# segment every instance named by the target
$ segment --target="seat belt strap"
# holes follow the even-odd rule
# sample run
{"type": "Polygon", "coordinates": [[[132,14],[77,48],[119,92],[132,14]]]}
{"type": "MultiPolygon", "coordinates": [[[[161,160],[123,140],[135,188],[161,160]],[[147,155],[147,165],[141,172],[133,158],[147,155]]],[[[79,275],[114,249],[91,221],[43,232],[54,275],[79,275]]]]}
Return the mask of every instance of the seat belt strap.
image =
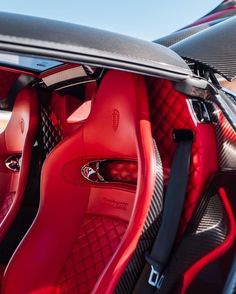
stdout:
{"type": "Polygon", "coordinates": [[[189,171],[192,144],[193,140],[193,134],[191,130],[175,130],[173,133],[173,139],[177,144],[176,152],[173,159],[170,176],[165,196],[162,221],[159,231],[157,235],[150,253],[147,253],[145,257],[147,263],[140,277],[136,287],[134,293],[143,293],[144,289],[140,289],[140,287],[149,288],[148,284],[154,288],[147,291],[147,293],[155,292],[155,288],[159,289],[164,278],[163,271],[169,259],[170,254],[174,244],[185,200],[189,171]],[[152,268],[148,278],[147,271],[147,266],[152,268]]]}

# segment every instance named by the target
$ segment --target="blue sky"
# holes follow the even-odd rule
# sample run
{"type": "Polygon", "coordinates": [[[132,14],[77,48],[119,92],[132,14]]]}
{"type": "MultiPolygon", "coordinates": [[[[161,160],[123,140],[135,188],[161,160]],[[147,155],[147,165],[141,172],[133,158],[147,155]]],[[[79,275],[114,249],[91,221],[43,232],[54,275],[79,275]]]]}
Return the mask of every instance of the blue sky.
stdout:
{"type": "Polygon", "coordinates": [[[129,35],[143,39],[152,40],[172,32],[192,22],[207,13],[221,2],[220,0],[130,0],[49,0],[42,0],[38,1],[32,0],[9,0],[1,2],[0,10],[5,11],[51,18],[71,22],[77,23],[129,35]]]}

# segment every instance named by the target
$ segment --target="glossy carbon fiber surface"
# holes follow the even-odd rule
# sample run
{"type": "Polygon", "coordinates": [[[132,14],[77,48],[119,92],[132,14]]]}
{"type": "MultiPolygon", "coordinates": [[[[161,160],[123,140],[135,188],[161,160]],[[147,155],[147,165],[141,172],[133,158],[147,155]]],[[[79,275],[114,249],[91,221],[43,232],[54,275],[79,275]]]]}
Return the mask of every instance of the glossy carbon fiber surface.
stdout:
{"type": "Polygon", "coordinates": [[[139,277],[144,266],[145,262],[145,252],[149,251],[154,241],[156,235],[160,227],[162,207],[163,201],[163,172],[161,160],[157,147],[155,147],[156,151],[156,176],[155,185],[153,193],[153,197],[151,203],[147,218],[144,225],[143,231],[136,249],[132,257],[115,290],[116,294],[127,294],[132,292],[139,277]]]}
{"type": "Polygon", "coordinates": [[[161,289],[156,293],[173,293],[175,288],[180,281],[182,274],[199,259],[204,256],[223,243],[227,235],[227,216],[219,196],[216,194],[212,194],[213,190],[209,190],[204,196],[196,212],[191,221],[183,239],[174,252],[175,252],[164,274],[165,277],[163,281],[161,289]]]}
{"type": "Polygon", "coordinates": [[[217,145],[218,155],[219,165],[221,170],[236,170],[236,133],[221,111],[222,110],[218,110],[219,117],[218,122],[214,124],[215,131],[216,135],[217,145]]]}
{"type": "Polygon", "coordinates": [[[188,66],[179,56],[169,49],[150,42],[141,40],[102,30],[90,28],[85,26],[52,20],[23,15],[0,12],[0,49],[15,52],[24,52],[24,54],[47,55],[48,58],[65,59],[80,62],[98,64],[104,66],[123,68],[131,70],[135,70],[143,72],[143,67],[149,72],[156,75],[161,74],[167,77],[171,74],[177,79],[186,77],[192,74],[188,66]]]}
{"type": "Polygon", "coordinates": [[[225,77],[226,79],[231,80],[236,77],[236,64],[235,51],[234,49],[236,41],[236,17],[232,17],[227,20],[213,26],[173,45],[170,48],[181,56],[185,58],[193,61],[198,62],[211,68],[225,77]]]}
{"type": "Polygon", "coordinates": [[[220,19],[220,20],[208,22],[208,23],[201,24],[196,26],[184,29],[174,32],[171,34],[158,39],[153,42],[167,47],[168,47],[178,42],[187,38],[188,37],[193,35],[210,27],[222,21],[224,19],[220,19]]]}

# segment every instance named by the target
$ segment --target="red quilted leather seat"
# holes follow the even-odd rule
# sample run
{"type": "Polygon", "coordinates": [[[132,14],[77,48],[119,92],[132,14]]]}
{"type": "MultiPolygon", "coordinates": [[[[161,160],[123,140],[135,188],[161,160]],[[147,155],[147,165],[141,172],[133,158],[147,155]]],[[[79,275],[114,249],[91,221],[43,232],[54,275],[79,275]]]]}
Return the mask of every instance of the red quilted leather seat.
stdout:
{"type": "Polygon", "coordinates": [[[0,241],[2,240],[5,234],[15,217],[20,207],[27,181],[32,149],[34,143],[38,122],[38,101],[36,92],[31,88],[25,88],[17,95],[12,112],[12,115],[5,130],[0,135],[0,241]],[[19,160],[19,164],[13,162],[19,160]]]}
{"type": "MultiPolygon", "coordinates": [[[[188,129],[192,130],[194,137],[192,148],[189,177],[188,182],[186,199],[184,209],[181,218],[178,236],[180,245],[184,236],[183,234],[185,229],[200,201],[207,184],[211,177],[218,169],[216,149],[216,141],[212,123],[201,123],[195,118],[189,102],[186,96],[175,90],[172,83],[170,81],[153,78],[148,78],[147,81],[150,104],[150,116],[152,127],[152,134],[160,153],[164,174],[164,182],[167,186],[172,162],[175,154],[176,145],[173,140],[173,131],[180,129],[188,129]]],[[[139,244],[134,254],[126,271],[123,275],[118,285],[118,293],[131,293],[134,289],[145,263],[144,256],[145,252],[149,252],[152,247],[152,242],[148,243],[149,238],[153,241],[160,227],[153,225],[152,230],[143,231],[139,244]],[[151,236],[153,229],[154,233],[151,236]]],[[[182,281],[183,272],[179,271],[181,267],[177,267],[169,269],[176,273],[176,280],[182,281]]],[[[183,256],[181,260],[177,255],[176,259],[180,263],[184,263],[183,256]]],[[[172,285],[168,274],[166,283],[172,285]]],[[[160,293],[167,293],[165,288],[161,288],[160,293]]],[[[174,196],[172,197],[178,197],[178,190],[174,196]]],[[[172,251],[173,256],[177,247],[172,251]]],[[[198,267],[197,271],[201,271],[201,267],[198,267]]],[[[192,275],[188,281],[194,277],[192,275]]],[[[187,255],[188,250],[184,251],[187,255]]],[[[192,263],[195,263],[193,258],[192,263]]],[[[152,289],[149,289],[152,294],[152,289]]]]}
{"type": "Polygon", "coordinates": [[[153,132],[153,136],[156,141],[163,162],[164,176],[165,181],[167,184],[172,161],[175,151],[176,146],[172,138],[172,132],[176,129],[191,129],[194,134],[194,142],[192,148],[189,179],[188,184],[186,200],[181,221],[181,231],[184,230],[192,215],[197,205],[210,178],[218,169],[216,145],[216,140],[213,125],[210,123],[201,123],[197,121],[189,104],[186,96],[175,90],[171,82],[166,80],[150,79],[148,86],[149,90],[151,117],[153,132]]]}
{"type": "MultiPolygon", "coordinates": [[[[2,289],[2,293],[38,293],[96,293],[112,293],[116,284],[137,244],[150,203],[154,186],[155,170],[155,157],[149,117],[148,101],[144,77],[128,73],[116,71],[108,71],[104,77],[99,88],[89,117],[79,129],[55,147],[46,159],[43,167],[41,181],[41,197],[39,212],[32,226],[13,256],[4,275],[2,289]],[[101,178],[97,164],[102,160],[116,162],[124,161],[128,163],[138,161],[138,181],[137,186],[120,178],[116,181],[97,181],[101,178]],[[95,177],[89,179],[82,175],[82,171],[95,177]]],[[[130,164],[125,165],[128,169],[130,164]]]]}

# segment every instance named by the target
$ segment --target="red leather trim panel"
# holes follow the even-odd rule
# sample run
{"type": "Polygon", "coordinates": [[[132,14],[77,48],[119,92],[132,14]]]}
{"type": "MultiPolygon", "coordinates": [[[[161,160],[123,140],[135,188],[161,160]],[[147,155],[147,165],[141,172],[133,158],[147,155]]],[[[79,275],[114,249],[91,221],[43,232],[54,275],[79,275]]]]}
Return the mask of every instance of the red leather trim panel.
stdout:
{"type": "Polygon", "coordinates": [[[129,222],[132,213],[135,197],[135,188],[133,189],[127,185],[127,189],[123,183],[119,185],[100,184],[102,187],[91,187],[90,195],[87,212],[92,214],[103,215],[103,216],[115,218],[129,222]],[[120,186],[119,191],[117,188],[120,186]],[[102,193],[101,191],[102,188],[102,193]]]}
{"type": "Polygon", "coordinates": [[[183,283],[181,291],[181,293],[185,293],[185,292],[190,284],[193,280],[196,275],[205,267],[212,262],[227,252],[232,245],[235,240],[236,236],[236,225],[234,216],[229,202],[226,194],[224,188],[220,188],[219,191],[219,195],[221,199],[225,209],[226,210],[229,222],[228,234],[227,238],[224,242],[223,244],[222,244],[207,255],[202,258],[190,267],[184,274],[183,279],[183,283]]]}

